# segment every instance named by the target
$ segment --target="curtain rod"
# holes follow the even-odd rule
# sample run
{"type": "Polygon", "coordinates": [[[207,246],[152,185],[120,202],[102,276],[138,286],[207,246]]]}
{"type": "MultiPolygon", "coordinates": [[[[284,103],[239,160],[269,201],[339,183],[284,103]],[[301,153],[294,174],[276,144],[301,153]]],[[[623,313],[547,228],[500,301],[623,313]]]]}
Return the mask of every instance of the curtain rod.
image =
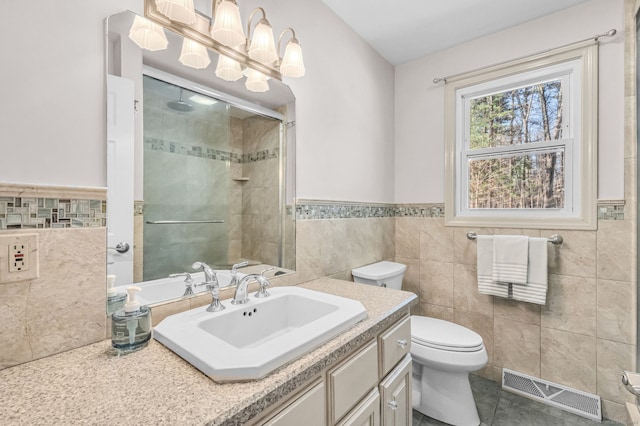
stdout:
{"type": "MultiPolygon", "coordinates": [[[[587,41],[592,40],[596,43],[603,37],[613,37],[618,31],[614,28],[604,33],[600,34],[575,42],[563,45],[555,48],[549,49],[532,54],[505,61],[495,64],[490,66],[496,66],[523,59],[528,58],[526,57],[537,55],[548,52],[552,50],[559,49],[578,44],[587,41]]],[[[433,79],[433,84],[437,84],[441,82],[447,82],[447,80],[465,74],[474,72],[484,68],[477,69],[456,74],[445,77],[437,77],[433,79]]]]}

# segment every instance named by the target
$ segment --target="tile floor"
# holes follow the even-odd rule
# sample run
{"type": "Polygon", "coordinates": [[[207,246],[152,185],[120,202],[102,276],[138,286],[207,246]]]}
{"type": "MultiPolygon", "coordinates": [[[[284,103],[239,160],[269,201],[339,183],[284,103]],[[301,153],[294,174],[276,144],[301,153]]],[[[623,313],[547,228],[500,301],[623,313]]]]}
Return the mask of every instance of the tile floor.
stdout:
{"type": "MultiPolygon", "coordinates": [[[[598,425],[614,426],[622,424],[605,419],[601,424],[596,422],[547,405],[542,404],[506,391],[501,390],[501,384],[470,374],[470,380],[482,426],[569,426],[598,425]]],[[[413,426],[441,426],[446,424],[426,416],[414,410],[413,415],[413,426]]]]}

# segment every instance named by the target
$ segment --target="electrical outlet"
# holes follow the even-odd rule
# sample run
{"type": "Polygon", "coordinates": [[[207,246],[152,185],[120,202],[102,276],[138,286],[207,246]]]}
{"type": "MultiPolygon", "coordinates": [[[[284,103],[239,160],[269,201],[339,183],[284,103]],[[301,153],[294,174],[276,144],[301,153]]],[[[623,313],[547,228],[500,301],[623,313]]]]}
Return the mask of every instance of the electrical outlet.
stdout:
{"type": "Polygon", "coordinates": [[[38,278],[39,274],[38,247],[38,234],[17,234],[5,235],[0,232],[0,283],[7,283],[12,282],[25,281],[38,278]]]}
{"type": "Polygon", "coordinates": [[[10,244],[9,249],[9,272],[13,273],[18,272],[25,272],[29,270],[29,261],[30,257],[29,246],[27,242],[18,242],[14,244],[10,244]]]}

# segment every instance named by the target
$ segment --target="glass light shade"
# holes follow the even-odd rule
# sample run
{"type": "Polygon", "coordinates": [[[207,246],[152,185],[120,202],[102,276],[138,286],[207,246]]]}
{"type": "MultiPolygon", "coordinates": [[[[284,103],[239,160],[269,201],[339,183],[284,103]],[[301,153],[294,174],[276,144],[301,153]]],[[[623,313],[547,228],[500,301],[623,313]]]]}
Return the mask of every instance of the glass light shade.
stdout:
{"type": "Polygon", "coordinates": [[[274,40],[272,28],[269,22],[263,18],[258,23],[254,31],[248,53],[250,58],[251,58],[266,65],[272,65],[277,59],[277,55],[274,40]]]}
{"type": "Polygon", "coordinates": [[[292,38],[286,45],[283,59],[280,68],[281,75],[297,78],[305,75],[305,69],[303,61],[301,46],[296,38],[292,38]]]}
{"type": "Polygon", "coordinates": [[[216,76],[224,80],[229,81],[236,81],[240,79],[243,75],[241,67],[239,63],[233,59],[221,54],[220,54],[215,72],[216,76]]]}
{"type": "Polygon", "coordinates": [[[193,0],[156,0],[157,10],[171,20],[183,23],[189,25],[196,24],[196,18],[193,0]]]}
{"type": "Polygon", "coordinates": [[[183,65],[198,69],[206,68],[211,62],[206,47],[199,43],[184,37],[183,41],[181,53],[179,60],[183,65]]]}
{"type": "Polygon", "coordinates": [[[247,73],[247,79],[245,83],[245,87],[250,91],[255,92],[265,92],[269,90],[269,86],[267,80],[267,76],[261,72],[251,69],[249,69],[247,73]]]}
{"type": "Polygon", "coordinates": [[[210,31],[211,37],[222,44],[229,47],[235,47],[245,43],[245,35],[242,26],[239,8],[235,1],[231,0],[222,0],[216,7],[214,22],[210,31]]]}
{"type": "Polygon", "coordinates": [[[140,16],[136,16],[129,32],[129,38],[141,48],[151,51],[156,51],[166,49],[168,45],[168,41],[162,27],[140,16]]]}

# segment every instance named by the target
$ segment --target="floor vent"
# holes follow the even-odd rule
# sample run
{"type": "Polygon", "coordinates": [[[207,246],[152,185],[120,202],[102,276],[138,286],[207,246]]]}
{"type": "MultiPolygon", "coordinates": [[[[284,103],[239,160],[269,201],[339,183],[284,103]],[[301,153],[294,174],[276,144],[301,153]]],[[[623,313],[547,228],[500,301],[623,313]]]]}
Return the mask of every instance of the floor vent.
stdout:
{"type": "Polygon", "coordinates": [[[502,389],[518,394],[554,407],[562,409],[598,422],[602,421],[601,401],[599,396],[587,393],[511,370],[504,368],[502,376],[502,389]]]}

